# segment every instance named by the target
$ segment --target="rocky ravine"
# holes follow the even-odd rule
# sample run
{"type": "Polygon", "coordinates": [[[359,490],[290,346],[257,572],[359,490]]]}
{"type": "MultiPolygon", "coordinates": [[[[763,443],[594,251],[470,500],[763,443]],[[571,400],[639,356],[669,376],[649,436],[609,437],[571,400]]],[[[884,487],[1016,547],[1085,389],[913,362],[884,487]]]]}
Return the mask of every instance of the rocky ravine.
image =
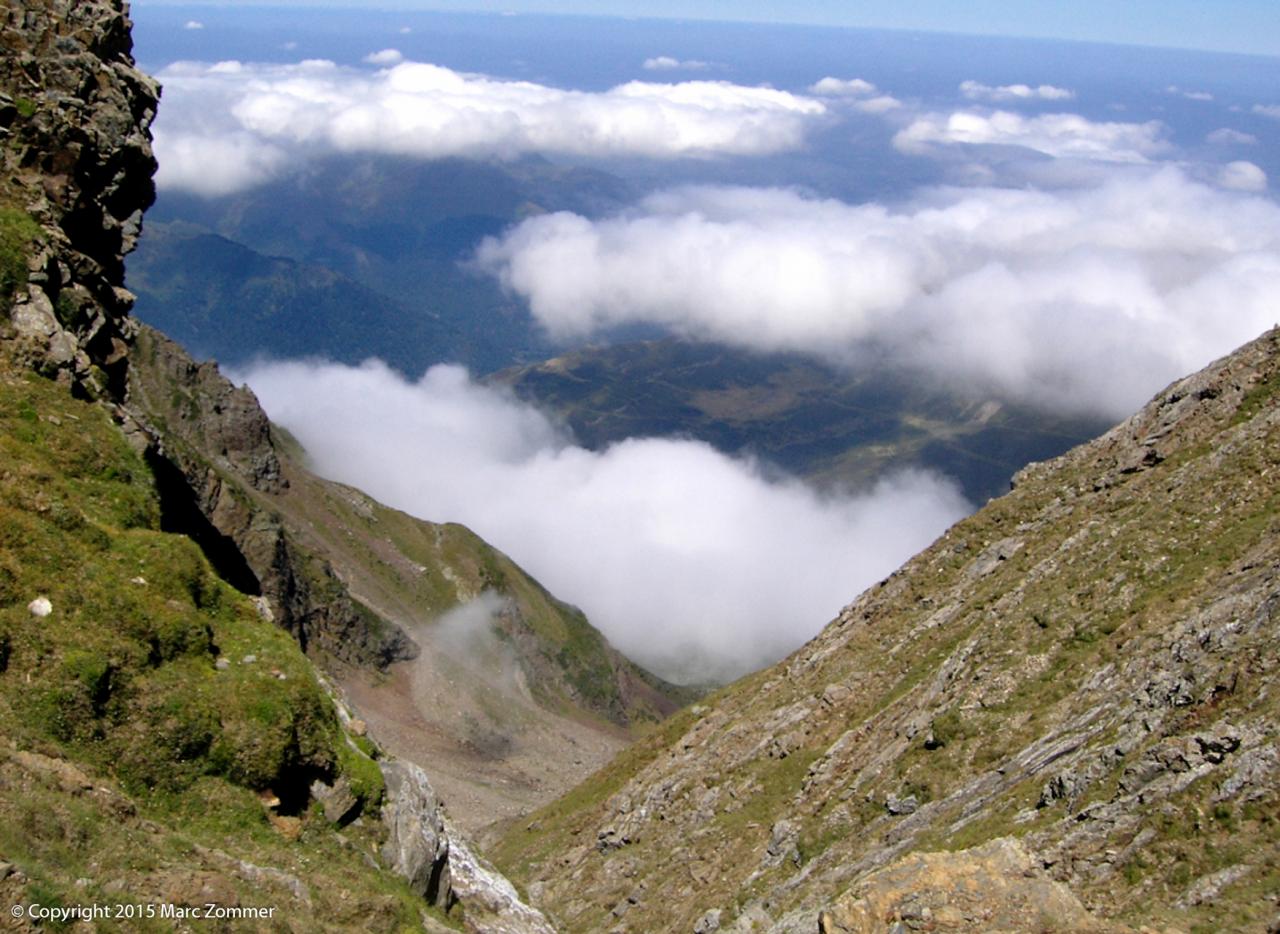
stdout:
{"type": "Polygon", "coordinates": [[[1172,929],[1270,931],[1280,925],[1280,683],[1280,331],[1273,331],[1162,393],[1142,411],[1101,438],[1017,475],[1015,490],[957,525],[891,577],[865,593],[794,656],[676,717],[660,735],[632,750],[572,794],[507,834],[498,859],[567,931],[813,931],[859,930],[993,930],[1072,930],[1147,925],[1172,929]],[[973,876],[1024,881],[981,903],[962,895],[973,876]],[[968,859],[907,855],[975,848],[968,859]]]}

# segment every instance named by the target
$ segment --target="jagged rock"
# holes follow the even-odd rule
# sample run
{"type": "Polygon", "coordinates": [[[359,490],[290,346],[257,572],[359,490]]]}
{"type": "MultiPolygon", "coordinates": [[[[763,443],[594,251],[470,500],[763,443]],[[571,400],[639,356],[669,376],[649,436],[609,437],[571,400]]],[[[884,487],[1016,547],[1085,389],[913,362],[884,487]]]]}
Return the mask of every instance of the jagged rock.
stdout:
{"type": "Polygon", "coordinates": [[[907,815],[915,813],[919,808],[918,798],[914,795],[909,795],[902,797],[895,794],[888,794],[885,801],[885,810],[892,815],[907,815]]]}
{"type": "Polygon", "coordinates": [[[722,913],[721,909],[710,909],[702,915],[696,924],[693,929],[694,934],[713,934],[720,930],[722,913]]]}
{"type": "Polygon", "coordinates": [[[764,861],[765,865],[776,865],[786,860],[799,864],[799,855],[796,843],[799,833],[799,827],[795,822],[785,819],[776,822],[771,828],[769,841],[766,846],[764,861]]]}
{"type": "MultiPolygon", "coordinates": [[[[1211,899],[1186,903],[1191,923],[1209,928],[1222,921],[1265,929],[1271,919],[1250,895],[1276,879],[1276,841],[1261,813],[1280,791],[1276,715],[1280,667],[1274,650],[1280,618],[1280,459],[1280,328],[1163,391],[1143,410],[1093,443],[1021,472],[1014,492],[963,521],[890,577],[865,592],[789,659],[715,695],[677,740],[655,741],[609,775],[608,792],[588,785],[574,794],[581,807],[536,836],[537,852],[514,832],[502,844],[546,883],[542,904],[578,906],[561,916],[572,931],[607,930],[622,879],[667,893],[630,907],[624,920],[633,929],[687,930],[710,905],[729,905],[745,890],[752,899],[722,930],[805,931],[833,886],[851,886],[925,844],[938,848],[1017,833],[1054,876],[1100,913],[1167,925],[1177,920],[1171,905],[1188,894],[1185,872],[1223,885],[1211,899]],[[1224,852],[1244,846],[1252,875],[1214,877],[1224,852]],[[697,858],[697,877],[668,868],[682,846],[697,858]],[[598,848],[583,847],[580,835],[589,826],[607,831],[598,848]],[[802,866],[787,861],[787,837],[804,841],[802,866]],[[954,712],[964,728],[940,730],[939,711],[954,712]],[[644,819],[636,803],[661,802],[644,819]]],[[[947,926],[939,904],[903,901],[894,924],[947,926]]],[[[982,921],[959,919],[973,930],[995,930],[982,921]]]]}
{"type": "Polygon", "coordinates": [[[452,894],[463,906],[469,923],[485,934],[555,934],[555,930],[541,913],[523,902],[512,884],[492,867],[478,857],[462,837],[446,824],[449,835],[449,875],[452,894]]]}
{"type": "Polygon", "coordinates": [[[1193,906],[1209,903],[1226,887],[1238,881],[1251,873],[1255,867],[1248,864],[1241,864],[1225,868],[1196,880],[1188,889],[1185,895],[1175,903],[1175,907],[1184,910],[1193,906]]]}
{"type": "Polygon", "coordinates": [[[171,505],[175,528],[195,538],[222,576],[240,590],[254,596],[261,615],[294,634],[305,650],[328,655],[355,666],[384,668],[395,661],[415,658],[418,648],[400,628],[358,607],[327,563],[317,560],[300,547],[273,506],[273,498],[288,492],[267,417],[248,388],[232,386],[213,363],[198,364],[177,344],[147,326],[140,326],[128,374],[128,413],[171,505]]]}
{"type": "Polygon", "coordinates": [[[137,243],[141,213],[154,199],[154,163],[149,130],[160,92],[154,81],[134,68],[129,20],[121,0],[24,0],[20,4],[8,0],[1,10],[4,55],[0,56],[0,122],[6,139],[0,157],[5,178],[19,191],[29,213],[43,229],[44,248],[33,260],[29,287],[15,295],[11,319],[36,367],[61,374],[85,390],[123,397],[125,353],[134,328],[128,314],[133,297],[121,287],[124,255],[137,243]],[[90,366],[97,366],[106,378],[106,385],[97,384],[90,366]]]}
{"type": "Polygon", "coordinates": [[[450,827],[425,772],[416,765],[391,758],[379,762],[387,788],[382,817],[389,834],[382,850],[383,860],[390,869],[407,880],[412,888],[432,903],[447,907],[457,901],[462,905],[470,926],[484,934],[554,934],[554,930],[539,911],[525,904],[509,881],[477,856],[457,831],[450,827]]]}

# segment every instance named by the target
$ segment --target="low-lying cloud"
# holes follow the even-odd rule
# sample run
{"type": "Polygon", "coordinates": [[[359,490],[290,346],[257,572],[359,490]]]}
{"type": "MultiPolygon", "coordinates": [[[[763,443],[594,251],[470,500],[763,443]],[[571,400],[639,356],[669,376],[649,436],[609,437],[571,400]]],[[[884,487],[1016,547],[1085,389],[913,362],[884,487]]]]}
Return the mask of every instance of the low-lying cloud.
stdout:
{"type": "Polygon", "coordinates": [[[459,367],[437,366],[412,383],[376,361],[357,367],[293,362],[261,365],[243,374],[271,416],[301,439],[321,474],[359,486],[382,501],[428,519],[462,521],[509,554],[558,596],[579,605],[617,647],[644,664],[675,679],[726,678],[773,661],[813,635],[848,601],[926,544],[969,509],[952,484],[922,472],[897,475],[860,496],[822,496],[796,480],[769,478],[751,462],[727,457],[701,442],[633,438],[596,453],[577,446],[537,411],[494,389],[476,385],[459,367]]]}
{"type": "MultiPolygon", "coordinates": [[[[855,364],[863,352],[884,355],[938,375],[976,381],[1052,411],[1125,416],[1164,384],[1255,336],[1275,321],[1275,295],[1280,294],[1280,207],[1268,199],[1195,181],[1175,167],[1115,171],[1101,185],[1060,191],[975,188],[927,190],[903,206],[854,205],[776,189],[684,188],[653,195],[623,214],[595,220],[563,212],[530,219],[481,245],[475,262],[528,302],[532,313],[556,339],[579,338],[637,321],[656,324],[678,334],[766,350],[792,350],[855,364]]],[[[1229,189],[1257,188],[1259,172],[1238,163],[1220,179],[1229,189]]]]}
{"type": "Polygon", "coordinates": [[[948,114],[923,114],[894,135],[893,143],[902,153],[929,154],[937,147],[954,145],[1020,147],[1052,157],[1119,163],[1144,163],[1170,149],[1163,137],[1166,128],[1158,121],[1135,123],[1094,121],[1074,113],[1045,114],[1032,117],[1006,111],[985,112],[958,111],[948,114]]]}
{"type": "Polygon", "coordinates": [[[1000,86],[991,86],[972,80],[966,80],[960,84],[959,88],[962,95],[971,100],[984,100],[996,102],[1004,102],[1026,100],[1038,100],[1057,101],[1074,99],[1076,95],[1073,90],[1044,84],[1035,87],[1020,83],[1000,86]]]}
{"type": "Polygon", "coordinates": [[[766,87],[750,87],[722,81],[630,82],[601,93],[575,91],[454,71],[440,66],[400,60],[397,50],[387,49],[369,56],[370,63],[389,66],[375,71],[342,67],[323,59],[285,65],[222,62],[212,65],[180,62],[161,71],[166,100],[155,128],[159,186],[212,195],[225,194],[231,184],[252,185],[285,152],[295,159],[316,152],[372,152],[432,158],[451,156],[512,158],[528,151],[598,157],[630,156],[659,159],[770,154],[800,147],[812,125],[827,112],[821,101],[766,87]],[[224,164],[227,138],[236,138],[240,158],[257,168],[229,171],[224,164]]]}

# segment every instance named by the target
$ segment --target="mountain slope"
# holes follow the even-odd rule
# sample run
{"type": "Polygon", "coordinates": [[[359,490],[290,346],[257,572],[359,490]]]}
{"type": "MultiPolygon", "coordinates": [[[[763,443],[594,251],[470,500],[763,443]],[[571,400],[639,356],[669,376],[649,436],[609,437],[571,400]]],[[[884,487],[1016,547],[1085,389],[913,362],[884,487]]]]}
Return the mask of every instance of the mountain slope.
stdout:
{"type": "Polygon", "coordinates": [[[633,436],[693,436],[731,454],[752,454],[821,485],[865,486],[887,472],[912,466],[933,469],[955,478],[971,502],[981,503],[1008,490],[1009,477],[1028,462],[1054,456],[1104,430],[1110,424],[1103,419],[1046,415],[973,388],[932,384],[918,376],[875,365],[843,370],[797,354],[759,354],[724,346],[667,339],[577,350],[541,363],[503,371],[490,379],[510,385],[518,395],[563,418],[583,444],[594,449],[633,436]]]}
{"type": "Polygon", "coordinates": [[[139,296],[134,314],[203,357],[214,357],[226,364],[242,364],[264,354],[287,358],[322,357],[355,365],[374,355],[415,376],[426,348],[446,356],[463,353],[462,341],[430,311],[406,309],[397,302],[327,268],[264,255],[225,238],[179,225],[148,222],[143,248],[128,261],[128,284],[139,296]]]}
{"type": "MultiPolygon", "coordinates": [[[[569,930],[812,930],[825,907],[824,930],[864,930],[857,918],[883,876],[868,875],[912,852],[959,850],[1013,836],[1033,855],[1025,870],[1066,884],[1100,917],[1205,930],[1271,931],[1279,920],[1280,840],[1274,821],[1280,810],[1280,660],[1275,649],[1280,618],[1280,332],[1274,331],[1162,393],[1142,411],[1093,443],[1019,473],[1014,491],[957,525],[891,577],[862,595],[814,640],[785,660],[681,714],[589,781],[506,835],[500,859],[569,930]]],[[[914,912],[909,895],[929,890],[922,882],[889,898],[879,918],[914,912]]],[[[1055,928],[1051,920],[1022,919],[1025,926],[1055,928]]],[[[954,929],[983,930],[977,915],[954,929]]],[[[970,855],[972,867],[993,854],[983,849],[970,855]]]]}

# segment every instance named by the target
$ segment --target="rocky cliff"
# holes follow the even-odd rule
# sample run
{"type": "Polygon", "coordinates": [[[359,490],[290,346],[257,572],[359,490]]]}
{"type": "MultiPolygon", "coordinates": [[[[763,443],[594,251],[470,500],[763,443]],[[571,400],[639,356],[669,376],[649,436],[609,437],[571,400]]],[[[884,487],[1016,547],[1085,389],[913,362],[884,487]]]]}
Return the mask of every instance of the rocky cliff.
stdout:
{"type": "Polygon", "coordinates": [[[4,161],[0,197],[9,220],[6,239],[37,241],[40,248],[22,253],[22,264],[10,272],[6,298],[17,293],[10,319],[29,359],[86,391],[121,396],[124,391],[124,360],[133,322],[127,317],[134,299],[123,287],[123,257],[136,244],[143,212],[155,198],[152,178],[155,168],[148,129],[160,94],[156,83],[133,66],[130,21],[122,4],[107,2],[64,3],[59,0],[5,0],[0,41],[0,157],[4,161]],[[39,230],[22,231],[16,211],[35,222],[39,230]]]}
{"type": "Polygon", "coordinates": [[[1159,394],[1144,410],[1092,443],[1020,472],[1013,491],[959,524],[888,579],[867,591],[795,655],[675,718],[657,735],[506,836],[500,860],[568,930],[813,931],[948,930],[1106,930],[1147,925],[1165,929],[1272,931],[1280,922],[1280,834],[1280,683],[1280,331],[1274,331],[1159,394]],[[991,890],[983,900],[966,895],[976,878],[991,890]]]}

